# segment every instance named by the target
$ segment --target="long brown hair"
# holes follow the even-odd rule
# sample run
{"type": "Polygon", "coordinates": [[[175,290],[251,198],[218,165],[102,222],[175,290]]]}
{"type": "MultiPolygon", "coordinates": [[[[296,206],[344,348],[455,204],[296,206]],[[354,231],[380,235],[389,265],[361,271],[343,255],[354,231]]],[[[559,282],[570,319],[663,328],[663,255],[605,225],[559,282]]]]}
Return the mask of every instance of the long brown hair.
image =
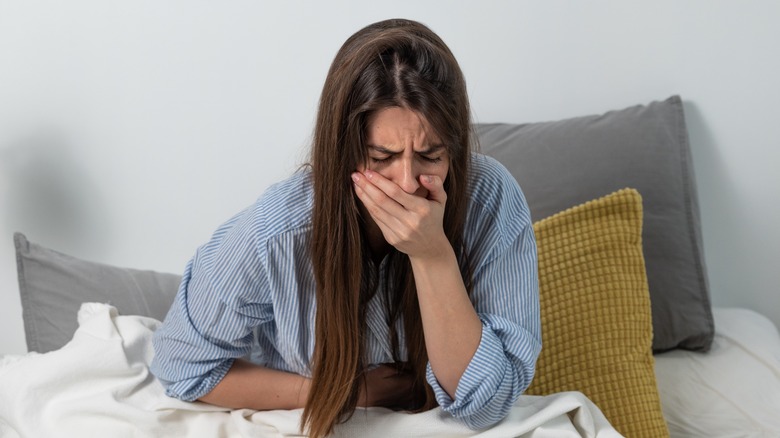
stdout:
{"type": "MultiPolygon", "coordinates": [[[[334,425],[347,419],[354,411],[358,400],[364,366],[365,305],[377,285],[376,269],[372,269],[371,258],[350,176],[367,158],[364,136],[369,118],[380,109],[397,106],[413,110],[424,117],[447,148],[451,164],[444,185],[447,195],[443,228],[456,252],[468,291],[470,275],[461,243],[467,203],[466,185],[471,151],[470,112],[463,75],[452,53],[440,38],[424,25],[410,20],[392,19],[369,25],[351,36],[339,50],[329,70],[320,100],[310,161],[314,184],[313,230],[311,254],[316,284],[316,316],[311,388],[302,419],[301,429],[308,427],[309,436],[319,437],[332,432],[334,425]]],[[[424,376],[428,360],[414,281],[408,257],[392,249],[388,261],[387,287],[388,323],[397,363],[415,379],[415,409],[424,410],[437,406],[434,395],[424,376]],[[401,363],[396,322],[402,317],[407,351],[406,363],[401,363]]]]}

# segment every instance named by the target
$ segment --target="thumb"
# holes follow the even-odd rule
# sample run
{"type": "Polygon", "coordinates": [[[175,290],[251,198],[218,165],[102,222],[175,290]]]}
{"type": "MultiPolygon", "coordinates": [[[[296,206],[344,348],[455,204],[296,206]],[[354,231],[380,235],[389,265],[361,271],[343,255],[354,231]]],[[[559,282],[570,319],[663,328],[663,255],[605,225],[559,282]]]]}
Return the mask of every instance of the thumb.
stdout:
{"type": "Polygon", "coordinates": [[[421,175],[419,179],[422,186],[426,188],[429,192],[427,197],[429,200],[438,202],[444,204],[446,200],[446,193],[443,187],[443,182],[441,178],[437,176],[433,175],[421,175]]]}

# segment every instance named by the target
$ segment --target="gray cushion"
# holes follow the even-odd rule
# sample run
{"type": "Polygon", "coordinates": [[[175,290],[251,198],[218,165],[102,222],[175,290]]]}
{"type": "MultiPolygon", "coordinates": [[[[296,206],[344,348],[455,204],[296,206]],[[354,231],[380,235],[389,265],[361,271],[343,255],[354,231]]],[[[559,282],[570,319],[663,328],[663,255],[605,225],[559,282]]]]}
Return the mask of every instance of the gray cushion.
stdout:
{"type": "Polygon", "coordinates": [[[29,242],[22,233],[16,233],[14,237],[16,252],[19,284],[28,351],[46,352],[58,349],[70,341],[77,327],[76,315],[82,302],[102,302],[115,305],[121,314],[150,316],[159,320],[163,320],[176,294],[181,277],[177,275],[122,268],[81,260],[29,242]]]}
{"type": "Polygon", "coordinates": [[[519,124],[482,124],[475,127],[483,152],[501,161],[517,179],[527,198],[534,220],[538,220],[568,208],[627,187],[636,188],[642,196],[644,213],[643,234],[644,253],[651,297],[654,335],[653,348],[657,351],[679,348],[704,351],[710,347],[714,332],[702,243],[697,196],[682,103],[678,95],[666,100],[597,115],[543,123],[519,124]]]}

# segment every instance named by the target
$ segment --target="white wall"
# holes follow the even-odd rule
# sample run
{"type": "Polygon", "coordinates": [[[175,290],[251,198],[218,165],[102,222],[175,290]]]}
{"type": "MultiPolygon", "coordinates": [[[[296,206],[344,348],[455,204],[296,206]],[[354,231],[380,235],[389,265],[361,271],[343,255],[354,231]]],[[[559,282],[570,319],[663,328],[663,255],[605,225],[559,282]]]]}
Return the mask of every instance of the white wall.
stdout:
{"type": "Polygon", "coordinates": [[[444,1],[346,2],[256,1],[6,1],[0,2],[0,354],[25,352],[11,235],[13,230],[25,231],[30,239],[80,257],[123,266],[180,272],[191,254],[219,223],[255,199],[267,185],[291,172],[305,157],[317,99],[329,62],[344,39],[364,24],[397,15],[426,22],[449,43],[465,70],[477,121],[529,122],[590,114],[681,94],[686,104],[702,211],[705,247],[714,304],[724,306],[742,306],[760,310],[780,325],[780,234],[775,226],[780,222],[780,123],[776,121],[780,90],[780,58],[776,55],[780,34],[780,3],[768,1],[518,1],[504,2],[444,1]]]}

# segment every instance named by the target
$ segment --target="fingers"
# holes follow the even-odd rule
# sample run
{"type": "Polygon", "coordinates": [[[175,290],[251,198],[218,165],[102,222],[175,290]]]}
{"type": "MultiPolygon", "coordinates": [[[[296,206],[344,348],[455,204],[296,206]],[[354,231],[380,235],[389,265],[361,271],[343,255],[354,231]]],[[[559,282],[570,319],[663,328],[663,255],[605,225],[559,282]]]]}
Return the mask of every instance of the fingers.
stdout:
{"type": "Polygon", "coordinates": [[[431,193],[424,198],[418,194],[407,193],[392,181],[375,172],[367,171],[363,173],[353,173],[352,178],[354,182],[355,192],[370,216],[380,229],[387,243],[409,256],[421,256],[433,252],[433,248],[447,240],[442,227],[446,196],[440,177],[420,178],[423,190],[431,193]]]}
{"type": "MultiPolygon", "coordinates": [[[[391,244],[399,240],[396,230],[404,228],[399,217],[405,213],[405,209],[394,201],[390,199],[385,200],[388,208],[394,212],[389,212],[384,208],[357,183],[355,185],[355,192],[373,220],[380,229],[386,241],[391,244]]],[[[382,192],[373,194],[374,196],[387,198],[382,192]]],[[[373,191],[379,191],[374,186],[373,191]]],[[[372,189],[368,183],[369,190],[372,189]]]]}
{"type": "Polygon", "coordinates": [[[367,171],[366,174],[356,173],[352,174],[358,196],[371,213],[381,213],[372,211],[372,206],[392,216],[397,217],[402,215],[413,205],[414,195],[408,194],[396,185],[375,172],[367,171]]]}
{"type": "Polygon", "coordinates": [[[446,193],[443,186],[443,182],[440,177],[433,175],[422,175],[420,178],[420,182],[423,187],[428,190],[428,195],[427,199],[442,204],[446,203],[446,193]]]}
{"type": "Polygon", "coordinates": [[[356,172],[351,175],[356,187],[363,189],[363,194],[357,194],[368,208],[367,200],[373,205],[392,216],[399,217],[407,212],[414,212],[420,215],[427,215],[431,208],[430,202],[433,201],[443,207],[446,201],[446,194],[440,177],[429,175],[423,175],[419,177],[421,185],[429,192],[426,198],[406,192],[398,185],[376,172],[367,169],[363,174],[356,172]]]}
{"type": "Polygon", "coordinates": [[[358,176],[364,178],[362,186],[365,190],[369,190],[371,186],[375,187],[380,192],[397,203],[405,209],[411,210],[420,205],[423,199],[415,194],[409,193],[404,190],[397,184],[374,171],[366,170],[363,174],[357,173],[358,176]]]}

